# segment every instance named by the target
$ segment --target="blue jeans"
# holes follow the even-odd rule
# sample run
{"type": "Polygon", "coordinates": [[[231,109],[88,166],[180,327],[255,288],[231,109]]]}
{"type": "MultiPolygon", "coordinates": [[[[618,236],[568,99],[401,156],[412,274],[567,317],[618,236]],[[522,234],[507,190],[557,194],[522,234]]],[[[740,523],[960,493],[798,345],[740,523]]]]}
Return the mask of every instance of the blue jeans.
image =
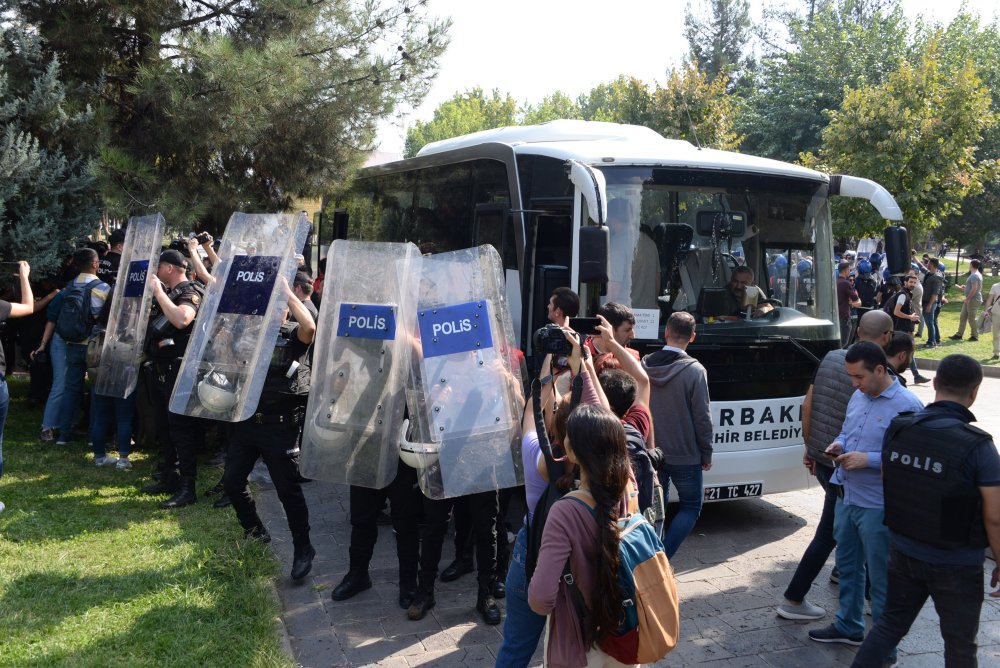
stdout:
{"type": "Polygon", "coordinates": [[[7,414],[9,407],[9,388],[4,378],[0,375],[0,478],[3,474],[3,453],[2,449],[3,439],[3,433],[7,414]]]}
{"type": "Polygon", "coordinates": [[[546,618],[536,613],[530,609],[527,598],[528,582],[525,571],[527,544],[527,529],[522,527],[517,536],[513,550],[506,579],[506,613],[503,634],[503,640],[496,661],[496,667],[521,668],[528,666],[544,629],[546,618]]]}
{"type": "MultiPolygon", "coordinates": [[[[934,344],[940,344],[941,340],[940,332],[939,317],[940,311],[942,306],[940,302],[936,302],[932,307],[931,317],[927,324],[929,330],[933,327],[934,337],[934,344]]],[[[930,340],[930,335],[928,335],[928,340],[930,340]]]]}
{"type": "Polygon", "coordinates": [[[77,411],[81,404],[86,372],[86,356],[87,344],[66,343],[66,370],[62,400],[59,412],[59,432],[61,440],[66,440],[75,419],[77,411]]]}
{"type": "Polygon", "coordinates": [[[668,498],[671,480],[676,487],[679,500],[679,511],[670,524],[663,541],[665,554],[671,559],[692,530],[700,514],[703,502],[703,472],[700,464],[690,465],[677,465],[663,464],[658,473],[663,490],[664,499],[668,498]]]}
{"type": "Polygon", "coordinates": [[[884,613],[867,637],[856,656],[853,666],[862,668],[882,666],[894,647],[906,634],[930,595],[940,619],[940,627],[945,646],[945,664],[950,668],[977,667],[977,646],[976,641],[983,598],[983,566],[935,565],[913,558],[893,549],[890,555],[888,571],[888,596],[884,613]]]}
{"type": "Polygon", "coordinates": [[[834,470],[827,466],[816,464],[816,478],[824,490],[825,496],[822,512],[813,538],[804,553],[790,583],[784,593],[784,598],[790,601],[799,602],[803,601],[812,584],[836,546],[833,531],[836,501],[838,500],[838,486],[830,484],[829,480],[834,470]]]}
{"type": "Polygon", "coordinates": [[[885,605],[887,593],[889,537],[888,529],[884,524],[884,510],[844,504],[839,497],[836,502],[834,525],[834,537],[837,541],[836,552],[836,562],[840,573],[839,594],[839,609],[836,616],[835,627],[847,636],[864,636],[865,567],[867,563],[870,582],[871,605],[873,621],[878,622],[885,605]]]}
{"type": "Polygon", "coordinates": [[[134,390],[125,398],[105,396],[92,391],[91,396],[90,437],[95,458],[100,458],[106,456],[106,443],[113,423],[117,434],[117,449],[120,457],[127,457],[130,453],[136,392],[134,390]]]}
{"type": "Polygon", "coordinates": [[[49,353],[52,370],[52,385],[47,399],[42,422],[42,428],[57,428],[60,423],[60,413],[65,384],[66,366],[66,353],[67,343],[57,334],[53,334],[49,348],[49,353]]]}

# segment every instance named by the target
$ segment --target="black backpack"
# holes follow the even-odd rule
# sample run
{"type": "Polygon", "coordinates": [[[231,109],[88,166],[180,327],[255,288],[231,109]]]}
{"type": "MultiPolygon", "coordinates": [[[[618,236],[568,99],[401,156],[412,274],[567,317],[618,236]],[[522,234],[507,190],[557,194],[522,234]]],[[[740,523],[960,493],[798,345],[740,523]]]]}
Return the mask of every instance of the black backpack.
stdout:
{"type": "Polygon", "coordinates": [[[73,282],[65,291],[55,325],[55,330],[61,338],[68,342],[81,342],[89,339],[96,320],[92,313],[91,306],[91,294],[93,290],[101,281],[96,278],[84,285],[80,285],[73,282]]]}

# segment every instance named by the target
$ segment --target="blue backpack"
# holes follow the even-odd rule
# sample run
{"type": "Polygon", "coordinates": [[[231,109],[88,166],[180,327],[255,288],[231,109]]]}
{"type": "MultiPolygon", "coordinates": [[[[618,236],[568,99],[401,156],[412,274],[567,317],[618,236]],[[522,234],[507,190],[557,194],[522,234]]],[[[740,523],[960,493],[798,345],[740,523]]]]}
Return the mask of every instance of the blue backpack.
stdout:
{"type": "MultiPolygon", "coordinates": [[[[673,572],[660,540],[653,528],[639,512],[619,521],[619,560],[618,579],[622,592],[622,617],[618,628],[600,643],[600,648],[610,656],[625,664],[640,664],[656,662],[661,659],[675,647],[679,636],[679,603],[673,572]]],[[[568,589],[578,616],[583,621],[589,613],[582,595],[576,585],[567,559],[562,578],[568,589]]],[[[572,492],[565,497],[583,505],[596,517],[595,509],[572,492]]]]}

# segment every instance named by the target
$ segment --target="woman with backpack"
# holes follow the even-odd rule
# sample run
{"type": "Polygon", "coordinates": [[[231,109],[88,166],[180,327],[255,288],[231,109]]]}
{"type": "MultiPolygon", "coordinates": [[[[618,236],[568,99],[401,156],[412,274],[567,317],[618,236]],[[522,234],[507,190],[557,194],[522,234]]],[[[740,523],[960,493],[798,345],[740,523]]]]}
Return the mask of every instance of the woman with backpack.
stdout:
{"type": "Polygon", "coordinates": [[[619,519],[627,516],[627,489],[630,467],[624,430],[619,419],[607,409],[593,405],[580,405],[568,416],[563,443],[568,460],[579,468],[581,486],[553,505],[547,517],[537,565],[528,590],[530,608],[540,615],[550,615],[547,628],[546,665],[555,667],[600,666],[625,666],[601,650],[598,644],[616,631],[621,620],[623,595],[618,578],[619,562],[619,519]],[[582,620],[579,616],[570,586],[564,577],[564,568],[568,570],[588,612],[582,620]]]}

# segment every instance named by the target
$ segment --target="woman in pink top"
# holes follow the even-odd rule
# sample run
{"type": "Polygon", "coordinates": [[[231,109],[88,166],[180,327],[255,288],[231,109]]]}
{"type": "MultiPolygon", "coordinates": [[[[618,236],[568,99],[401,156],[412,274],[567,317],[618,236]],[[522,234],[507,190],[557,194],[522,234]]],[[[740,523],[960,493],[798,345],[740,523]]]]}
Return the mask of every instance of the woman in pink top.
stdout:
{"type": "Polygon", "coordinates": [[[583,666],[623,666],[599,649],[599,642],[617,629],[622,614],[621,601],[623,597],[617,578],[619,555],[617,519],[627,515],[625,501],[630,470],[624,430],[619,419],[606,409],[593,405],[580,405],[568,418],[563,444],[570,461],[580,468],[580,489],[554,504],[546,521],[536,569],[529,585],[528,598],[530,607],[538,614],[549,615],[546,648],[547,665],[556,668],[577,668],[583,666]],[[575,581],[590,613],[582,622],[577,615],[568,588],[561,576],[568,558],[575,581]]]}

